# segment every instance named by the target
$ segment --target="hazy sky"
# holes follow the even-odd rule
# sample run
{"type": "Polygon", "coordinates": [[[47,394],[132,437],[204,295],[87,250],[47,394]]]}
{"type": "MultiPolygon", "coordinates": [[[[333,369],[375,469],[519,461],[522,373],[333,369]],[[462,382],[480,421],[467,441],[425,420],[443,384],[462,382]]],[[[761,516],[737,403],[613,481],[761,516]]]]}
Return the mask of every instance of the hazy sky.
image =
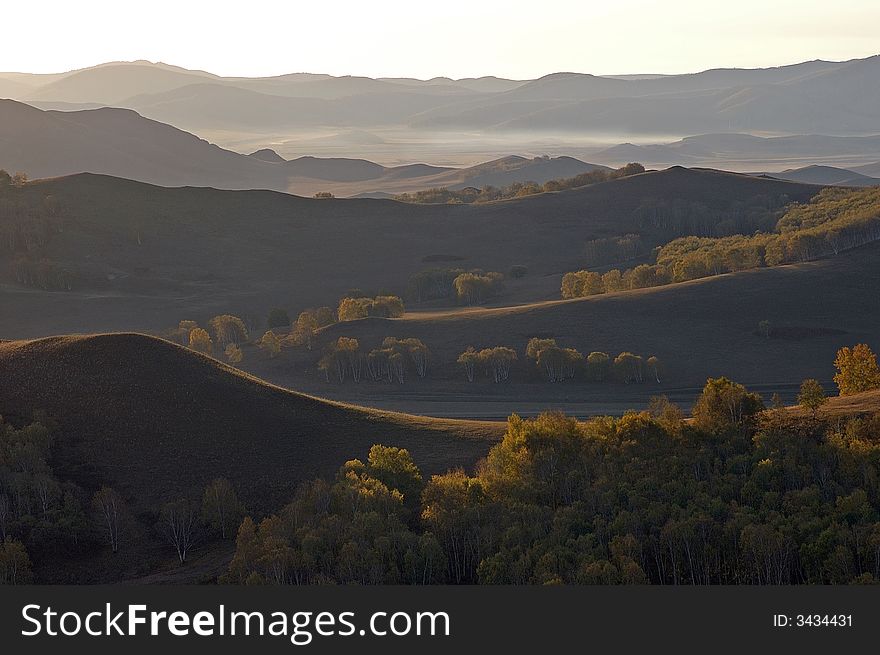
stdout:
{"type": "Polygon", "coordinates": [[[691,72],[708,68],[771,66],[818,58],[838,61],[880,53],[880,2],[876,0],[837,0],[833,3],[808,0],[664,0],[539,0],[443,0],[435,3],[419,0],[227,1],[153,0],[137,3],[97,0],[45,0],[13,13],[0,46],[0,71],[57,72],[114,60],[148,59],[229,75],[255,76],[299,72],[413,77],[494,75],[526,79],[561,70],[604,74],[646,72],[691,72]]]}

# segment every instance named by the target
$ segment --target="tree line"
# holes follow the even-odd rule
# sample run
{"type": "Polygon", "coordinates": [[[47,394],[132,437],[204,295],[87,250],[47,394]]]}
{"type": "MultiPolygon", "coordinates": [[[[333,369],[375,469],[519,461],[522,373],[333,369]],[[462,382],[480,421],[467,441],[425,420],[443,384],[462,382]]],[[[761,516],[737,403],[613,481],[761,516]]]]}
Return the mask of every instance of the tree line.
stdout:
{"type": "Polygon", "coordinates": [[[24,200],[20,191],[27,183],[27,176],[20,172],[11,177],[6,171],[0,170],[0,256],[4,261],[8,276],[18,284],[48,291],[69,291],[74,287],[75,275],[68,268],[47,256],[46,248],[55,235],[63,231],[64,213],[53,195],[45,195],[35,200],[24,200]]]}
{"type": "Polygon", "coordinates": [[[405,193],[394,196],[395,201],[422,204],[461,204],[482,203],[533,195],[540,193],[560,191],[608,181],[645,172],[645,168],[639,163],[630,163],[616,170],[597,169],[571,177],[550,180],[542,184],[534,182],[516,182],[504,187],[485,186],[480,189],[473,187],[456,190],[445,187],[433,188],[412,193],[405,193]]]}
{"type": "MultiPolygon", "coordinates": [[[[459,304],[468,305],[480,304],[499,294],[503,290],[504,274],[500,272],[486,272],[481,269],[436,268],[418,272],[409,278],[408,287],[408,296],[419,303],[431,300],[454,298],[459,304]]],[[[528,270],[522,266],[514,266],[510,272],[511,277],[523,277],[528,270]]]]}
{"type": "Polygon", "coordinates": [[[383,382],[404,384],[410,372],[421,378],[427,377],[430,352],[427,346],[419,339],[409,338],[386,337],[379,347],[369,350],[361,349],[359,340],[343,336],[328,344],[317,366],[327,382],[334,381],[342,383],[349,379],[356,383],[366,378],[374,382],[383,382]]]}
{"type": "Polygon", "coordinates": [[[750,235],[736,235],[720,237],[685,236],[671,241],[657,250],[654,264],[643,264],[624,271],[614,269],[604,273],[586,270],[566,273],[562,278],[561,291],[562,298],[577,298],[609,292],[657,286],[744,270],[807,261],[839,253],[880,239],[880,191],[876,188],[859,189],[825,188],[806,205],[794,204],[777,222],[775,232],[760,232],[750,235]]]}
{"type": "MultiPolygon", "coordinates": [[[[34,570],[42,563],[95,552],[105,548],[114,554],[131,547],[134,541],[141,538],[142,530],[123,496],[112,488],[102,485],[91,494],[78,484],[59,478],[51,465],[53,445],[57,428],[50,418],[38,414],[34,420],[19,427],[0,419],[0,584],[27,584],[35,581],[34,570]]],[[[230,538],[246,512],[227,479],[217,478],[208,485],[200,499],[185,498],[157,507],[154,534],[164,540],[180,562],[185,562],[192,547],[202,539],[230,538]]]]}
{"type": "MultiPolygon", "coordinates": [[[[242,584],[687,584],[844,584],[880,582],[880,413],[830,418],[820,412],[824,392],[805,380],[800,400],[816,409],[801,415],[778,405],[766,409],[760,396],[725,378],[709,379],[694,406],[690,422],[665,397],[654,398],[648,410],[581,422],[555,412],[528,421],[512,415],[505,436],[471,475],[459,469],[425,479],[406,450],[375,445],[366,461],[345,462],[334,480],[306,482],[280,512],[257,522],[247,517],[239,527],[235,556],[223,581],[242,584]]],[[[865,362],[839,363],[862,379],[865,362]]]]}

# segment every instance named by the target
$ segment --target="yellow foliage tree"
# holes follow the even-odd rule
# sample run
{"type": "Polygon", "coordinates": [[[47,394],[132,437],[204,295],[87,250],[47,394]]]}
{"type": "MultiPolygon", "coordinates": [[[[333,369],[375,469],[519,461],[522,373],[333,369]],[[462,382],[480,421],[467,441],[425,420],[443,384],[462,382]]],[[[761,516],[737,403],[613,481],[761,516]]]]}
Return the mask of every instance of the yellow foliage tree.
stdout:
{"type": "Polygon", "coordinates": [[[880,388],[880,372],[875,355],[867,344],[858,344],[852,348],[844,347],[839,350],[834,363],[838,373],[834,376],[834,380],[837,385],[842,396],[849,395],[875,389],[880,388]]]}
{"type": "Polygon", "coordinates": [[[193,350],[208,355],[212,355],[213,351],[213,341],[207,331],[202,328],[194,328],[189,335],[189,347],[193,350]]]}

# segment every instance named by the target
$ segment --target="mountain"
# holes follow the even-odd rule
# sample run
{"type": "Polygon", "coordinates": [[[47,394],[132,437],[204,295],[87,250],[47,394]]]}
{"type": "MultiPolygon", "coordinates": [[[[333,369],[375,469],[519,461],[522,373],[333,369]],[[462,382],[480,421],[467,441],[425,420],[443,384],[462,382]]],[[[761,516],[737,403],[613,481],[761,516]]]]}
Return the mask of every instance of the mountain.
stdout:
{"type": "Polygon", "coordinates": [[[309,307],[334,304],[352,287],[405,294],[410,276],[425,269],[445,265],[506,272],[514,265],[526,265],[530,273],[520,281],[510,281],[504,299],[512,304],[557,296],[561,272],[583,267],[585,241],[637,232],[650,244],[666,237],[638,211],[662,201],[702,207],[719,221],[735,207],[777,196],[806,202],[820,187],[705,170],[669,169],[565,191],[476,205],[416,205],[384,200],[358,199],[312,199],[265,191],[224,191],[202,188],[166,188],[105,176],[84,174],[32,182],[23,188],[0,191],[5,201],[40,208],[49,196],[62,229],[48,233],[38,256],[67,272],[72,282],[68,293],[14,285],[14,253],[0,249],[0,305],[16,307],[16,312],[0,312],[0,336],[21,338],[102,330],[125,331],[164,330],[184,319],[204,320],[224,312],[253,317],[259,323],[271,307],[282,306],[293,312],[309,307]]]}
{"type": "Polygon", "coordinates": [[[743,170],[760,168],[760,163],[782,165],[803,162],[815,163],[820,162],[833,166],[840,162],[850,163],[868,160],[880,156],[880,136],[852,136],[798,135],[775,137],[764,137],[741,133],[716,133],[691,136],[666,144],[640,144],[624,143],[590,154],[595,160],[614,165],[635,161],[654,166],[683,165],[723,165],[743,170]]]}
{"type": "Polygon", "coordinates": [[[217,78],[215,76],[204,72],[154,65],[144,62],[134,62],[104,65],[73,72],[59,79],[40,86],[26,95],[25,100],[47,100],[72,103],[87,102],[95,102],[112,105],[116,104],[133,95],[147,93],[160,93],[189,84],[197,83],[217,78]]]}
{"type": "Polygon", "coordinates": [[[133,111],[109,108],[72,112],[44,111],[10,100],[0,100],[0,168],[16,171],[25,171],[32,177],[52,177],[86,171],[112,174],[159,184],[212,186],[231,188],[284,188],[283,171],[276,166],[226,150],[173,127],[141,117],[133,111]]]}
{"type": "Polygon", "coordinates": [[[880,177],[880,162],[875,163],[851,168],[853,171],[863,175],[874,176],[880,177]]]}
{"type": "Polygon", "coordinates": [[[259,188],[313,195],[319,191],[331,191],[339,195],[383,192],[392,194],[438,186],[505,186],[514,182],[537,181],[571,176],[599,167],[569,157],[537,158],[509,157],[462,169],[416,164],[388,167],[364,159],[302,157],[287,161],[271,149],[262,149],[247,156],[226,150],[171,126],[145,118],[130,110],[108,108],[80,111],[44,111],[10,100],[0,100],[0,168],[26,172],[33,178],[51,177],[84,172],[107,174],[168,186],[207,186],[232,189],[259,188]]]}
{"type": "Polygon", "coordinates": [[[650,79],[611,79],[582,74],[564,73],[554,74],[491,97],[438,108],[413,118],[411,125],[421,128],[481,128],[512,132],[523,130],[563,133],[603,132],[643,134],[686,134],[727,130],[846,134],[876,131],[879,107],[880,56],[870,58],[840,63],[812,62],[790,67],[752,71],[711,71],[690,75],[679,75],[650,79]]]}
{"type": "Polygon", "coordinates": [[[605,133],[638,135],[711,133],[724,131],[853,135],[875,132],[880,116],[880,56],[843,62],[814,61],[767,69],[718,69],[683,75],[603,76],[561,71],[534,80],[518,81],[487,78],[456,80],[441,78],[425,80],[296,74],[265,78],[230,78],[148,62],[117,62],[52,77],[0,77],[3,91],[14,99],[45,103],[100,103],[134,109],[146,116],[199,133],[233,131],[241,134],[293,134],[303,129],[340,130],[391,130],[421,140],[434,130],[486,130],[492,134],[498,132],[518,138],[520,132],[585,135],[605,133]]]}
{"type": "Polygon", "coordinates": [[[880,179],[868,177],[850,170],[826,166],[815,165],[797,169],[792,169],[770,174],[776,178],[811,184],[859,187],[880,185],[880,179]]]}
{"type": "Polygon", "coordinates": [[[286,162],[278,153],[273,150],[268,148],[264,148],[249,154],[248,156],[259,160],[271,163],[282,164],[286,162]]]}

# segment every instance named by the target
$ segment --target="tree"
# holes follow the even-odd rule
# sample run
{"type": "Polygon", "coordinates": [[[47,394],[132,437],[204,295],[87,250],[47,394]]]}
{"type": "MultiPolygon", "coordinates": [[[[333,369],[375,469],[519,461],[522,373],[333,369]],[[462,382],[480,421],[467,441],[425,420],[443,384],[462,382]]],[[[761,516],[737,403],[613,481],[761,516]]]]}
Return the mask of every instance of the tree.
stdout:
{"type": "Polygon", "coordinates": [[[485,365],[488,373],[492,379],[494,383],[506,382],[509,378],[511,366],[517,359],[516,351],[508,347],[500,346],[481,350],[478,354],[479,360],[485,365]]]}
{"type": "Polygon", "coordinates": [[[589,354],[586,359],[588,374],[593,381],[600,382],[606,380],[609,374],[611,366],[611,361],[609,355],[603,352],[594,351],[589,354]]]}
{"type": "Polygon", "coordinates": [[[267,330],[257,344],[260,349],[267,354],[269,358],[274,358],[281,353],[281,339],[271,330],[267,330]]]}
{"type": "Polygon", "coordinates": [[[271,329],[276,328],[288,328],[291,323],[290,315],[283,309],[279,308],[273,308],[270,312],[267,319],[267,328],[271,329]]]}
{"type": "Polygon", "coordinates": [[[109,544],[113,553],[118,553],[120,542],[120,528],[123,520],[124,502],[120,495],[114,490],[107,486],[103,486],[93,497],[93,505],[104,529],[109,544]]]}
{"type": "Polygon", "coordinates": [[[459,355],[457,362],[462,365],[465,371],[468,382],[474,382],[475,369],[480,360],[479,355],[473,346],[469,346],[464,352],[459,355]]]}
{"type": "Polygon", "coordinates": [[[31,562],[27,551],[21,542],[8,538],[0,544],[0,584],[11,585],[29,584],[32,580],[31,562]]]}
{"type": "Polygon", "coordinates": [[[693,421],[696,426],[709,432],[720,432],[732,426],[741,426],[765,408],[759,394],[750,393],[743,385],[735,383],[724,377],[708,379],[706,384],[692,410],[693,421]]]}
{"type": "Polygon", "coordinates": [[[613,366],[613,370],[618,380],[626,384],[635,383],[642,383],[644,380],[644,373],[643,358],[630,352],[622,352],[614,359],[613,366]]]}
{"type": "Polygon", "coordinates": [[[226,314],[216,316],[209,321],[209,326],[213,330],[215,339],[218,345],[223,348],[230,343],[237,345],[247,342],[248,338],[248,331],[242,319],[232,315],[226,314]]]}
{"type": "Polygon", "coordinates": [[[314,310],[306,310],[300,313],[294,325],[291,335],[294,345],[305,345],[308,351],[312,349],[314,336],[316,332],[320,327],[314,310]]]}
{"type": "Polygon", "coordinates": [[[457,276],[453,282],[457,298],[463,304],[472,305],[481,303],[500,292],[503,285],[503,274],[496,272],[491,272],[484,274],[473,272],[466,272],[457,276]]]}
{"type": "Polygon", "coordinates": [[[658,357],[652,355],[647,359],[646,364],[649,372],[655,379],[657,383],[661,383],[660,374],[662,365],[658,357]]]}
{"type": "Polygon", "coordinates": [[[799,404],[805,409],[811,412],[815,418],[818,414],[820,407],[828,401],[823,388],[817,379],[805,379],[801,385],[798,400],[799,404]]]}
{"type": "Polygon", "coordinates": [[[387,296],[365,297],[345,297],[340,300],[337,311],[337,315],[340,322],[360,319],[370,317],[397,318],[403,315],[405,310],[403,302],[398,296],[387,296]]]}
{"type": "Polygon", "coordinates": [[[243,359],[243,354],[241,348],[234,344],[228,344],[225,350],[225,354],[228,362],[232,365],[236,365],[241,363],[243,359]]]}
{"type": "Polygon", "coordinates": [[[174,502],[166,504],[161,510],[159,527],[167,540],[175,548],[180,564],[185,563],[190,550],[194,544],[197,532],[199,512],[196,503],[185,498],[174,502]]]}
{"type": "Polygon", "coordinates": [[[838,386],[840,395],[844,396],[880,388],[880,373],[875,354],[866,344],[858,344],[852,348],[844,347],[838,351],[834,364],[838,371],[833,380],[838,386]]]}
{"type": "Polygon", "coordinates": [[[26,185],[28,181],[28,176],[23,172],[16,172],[12,177],[11,181],[13,186],[18,187],[22,187],[26,185]]]}
{"type": "Polygon", "coordinates": [[[189,347],[193,350],[210,356],[213,352],[213,341],[207,331],[202,328],[195,328],[190,331],[189,338],[189,347]]]}
{"type": "Polygon", "coordinates": [[[239,501],[231,483],[226,478],[217,478],[206,487],[203,498],[202,509],[202,515],[206,523],[221,534],[221,538],[226,539],[231,530],[241,519],[244,514],[244,507],[239,501]]]}
{"type": "Polygon", "coordinates": [[[371,476],[379,480],[390,489],[399,491],[403,496],[404,502],[414,509],[418,508],[423,482],[421,473],[413,461],[408,450],[394,447],[388,447],[377,444],[372,446],[369,452],[367,472],[371,476]]]}
{"type": "Polygon", "coordinates": [[[599,273],[585,270],[567,273],[563,276],[561,288],[562,297],[565,299],[577,298],[604,293],[605,289],[603,283],[603,278],[599,273]]]}

